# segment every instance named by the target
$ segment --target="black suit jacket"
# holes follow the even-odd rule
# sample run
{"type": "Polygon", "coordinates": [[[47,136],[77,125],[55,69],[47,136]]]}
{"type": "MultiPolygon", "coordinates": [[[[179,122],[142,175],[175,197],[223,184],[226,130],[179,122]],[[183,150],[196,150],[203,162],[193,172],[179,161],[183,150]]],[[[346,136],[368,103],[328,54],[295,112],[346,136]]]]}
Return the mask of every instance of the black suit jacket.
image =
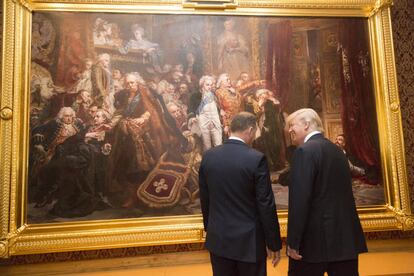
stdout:
{"type": "Polygon", "coordinates": [[[340,149],[321,134],[316,134],[305,143],[297,148],[294,154],[291,171],[291,182],[289,188],[288,237],[288,245],[292,248],[298,250],[304,261],[313,262],[326,262],[356,259],[359,253],[367,251],[365,240],[358,216],[352,191],[351,175],[347,159],[340,149]]]}
{"type": "Polygon", "coordinates": [[[253,263],[266,257],[266,245],[273,251],[279,250],[281,246],[280,232],[267,162],[263,154],[251,148],[241,141],[231,139],[226,141],[223,145],[211,149],[204,154],[199,171],[200,197],[204,223],[204,227],[207,232],[205,247],[211,252],[216,255],[234,260],[253,263]]]}

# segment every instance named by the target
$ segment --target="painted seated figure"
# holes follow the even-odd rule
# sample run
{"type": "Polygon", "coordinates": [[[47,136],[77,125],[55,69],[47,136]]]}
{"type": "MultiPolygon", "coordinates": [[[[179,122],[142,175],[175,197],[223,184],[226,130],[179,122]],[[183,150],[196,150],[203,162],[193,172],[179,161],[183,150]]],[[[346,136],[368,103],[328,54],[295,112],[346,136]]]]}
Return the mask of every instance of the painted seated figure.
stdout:
{"type": "Polygon", "coordinates": [[[119,52],[122,54],[127,54],[130,52],[134,52],[142,54],[143,63],[147,63],[152,65],[157,72],[161,72],[161,63],[162,53],[160,49],[158,44],[145,39],[143,34],[145,33],[144,28],[137,24],[132,24],[131,29],[133,36],[123,47],[119,48],[119,52]]]}

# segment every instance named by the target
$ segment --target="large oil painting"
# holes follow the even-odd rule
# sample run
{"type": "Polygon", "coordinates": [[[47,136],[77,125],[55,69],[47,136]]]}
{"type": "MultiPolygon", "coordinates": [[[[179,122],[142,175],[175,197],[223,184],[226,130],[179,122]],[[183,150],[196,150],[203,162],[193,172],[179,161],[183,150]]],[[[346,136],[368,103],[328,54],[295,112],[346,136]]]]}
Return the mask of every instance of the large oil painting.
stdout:
{"type": "Polygon", "coordinates": [[[233,116],[242,110],[256,114],[258,129],[254,147],[266,154],[271,170],[272,185],[279,210],[287,210],[289,183],[289,162],[294,149],[285,128],[285,117],[296,109],[307,107],[315,109],[323,120],[326,136],[338,145],[347,156],[353,177],[354,196],[358,206],[385,205],[385,198],[381,167],[377,120],[367,19],[361,18],[305,18],[203,15],[124,14],[55,12],[34,12],[32,18],[31,47],[29,153],[27,219],[29,223],[40,223],[110,219],[154,217],[199,214],[198,168],[203,152],[222,143],[229,135],[229,124],[233,116]]]}

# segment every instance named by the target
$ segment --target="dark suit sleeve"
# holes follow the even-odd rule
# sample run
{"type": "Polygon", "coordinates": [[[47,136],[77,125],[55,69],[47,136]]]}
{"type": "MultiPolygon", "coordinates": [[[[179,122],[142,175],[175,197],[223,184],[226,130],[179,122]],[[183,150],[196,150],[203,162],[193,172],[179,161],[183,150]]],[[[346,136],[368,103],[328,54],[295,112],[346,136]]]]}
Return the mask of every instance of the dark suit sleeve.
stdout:
{"type": "Polygon", "coordinates": [[[201,208],[203,217],[204,229],[206,232],[207,230],[208,225],[209,209],[209,196],[206,177],[204,167],[204,165],[205,161],[203,157],[199,170],[199,180],[200,196],[201,208]]]}
{"type": "Polygon", "coordinates": [[[308,220],[309,211],[311,207],[312,193],[316,173],[315,166],[315,161],[310,150],[306,151],[302,148],[298,148],[295,152],[293,159],[291,170],[291,181],[289,187],[289,198],[288,221],[288,234],[287,243],[292,249],[299,250],[300,244],[303,237],[304,230],[308,220]]]}
{"type": "Polygon", "coordinates": [[[263,156],[259,163],[255,176],[256,190],[256,202],[258,209],[260,220],[262,224],[264,231],[266,243],[267,247],[273,251],[281,250],[282,244],[280,234],[280,229],[277,216],[275,201],[273,192],[271,188],[271,184],[270,175],[266,158],[267,157],[263,156]]]}

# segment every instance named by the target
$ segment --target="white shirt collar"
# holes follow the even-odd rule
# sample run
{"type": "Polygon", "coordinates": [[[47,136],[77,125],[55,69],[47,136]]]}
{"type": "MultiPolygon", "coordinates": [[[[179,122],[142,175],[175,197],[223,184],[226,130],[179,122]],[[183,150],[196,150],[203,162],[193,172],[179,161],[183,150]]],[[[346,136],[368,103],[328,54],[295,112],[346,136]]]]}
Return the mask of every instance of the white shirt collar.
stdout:
{"type": "Polygon", "coordinates": [[[240,141],[244,143],[246,142],[242,139],[238,137],[234,136],[230,136],[228,139],[230,140],[231,139],[240,141]]]}
{"type": "Polygon", "coordinates": [[[318,131],[313,131],[311,132],[305,137],[304,142],[305,143],[313,136],[322,132],[318,131]]]}

